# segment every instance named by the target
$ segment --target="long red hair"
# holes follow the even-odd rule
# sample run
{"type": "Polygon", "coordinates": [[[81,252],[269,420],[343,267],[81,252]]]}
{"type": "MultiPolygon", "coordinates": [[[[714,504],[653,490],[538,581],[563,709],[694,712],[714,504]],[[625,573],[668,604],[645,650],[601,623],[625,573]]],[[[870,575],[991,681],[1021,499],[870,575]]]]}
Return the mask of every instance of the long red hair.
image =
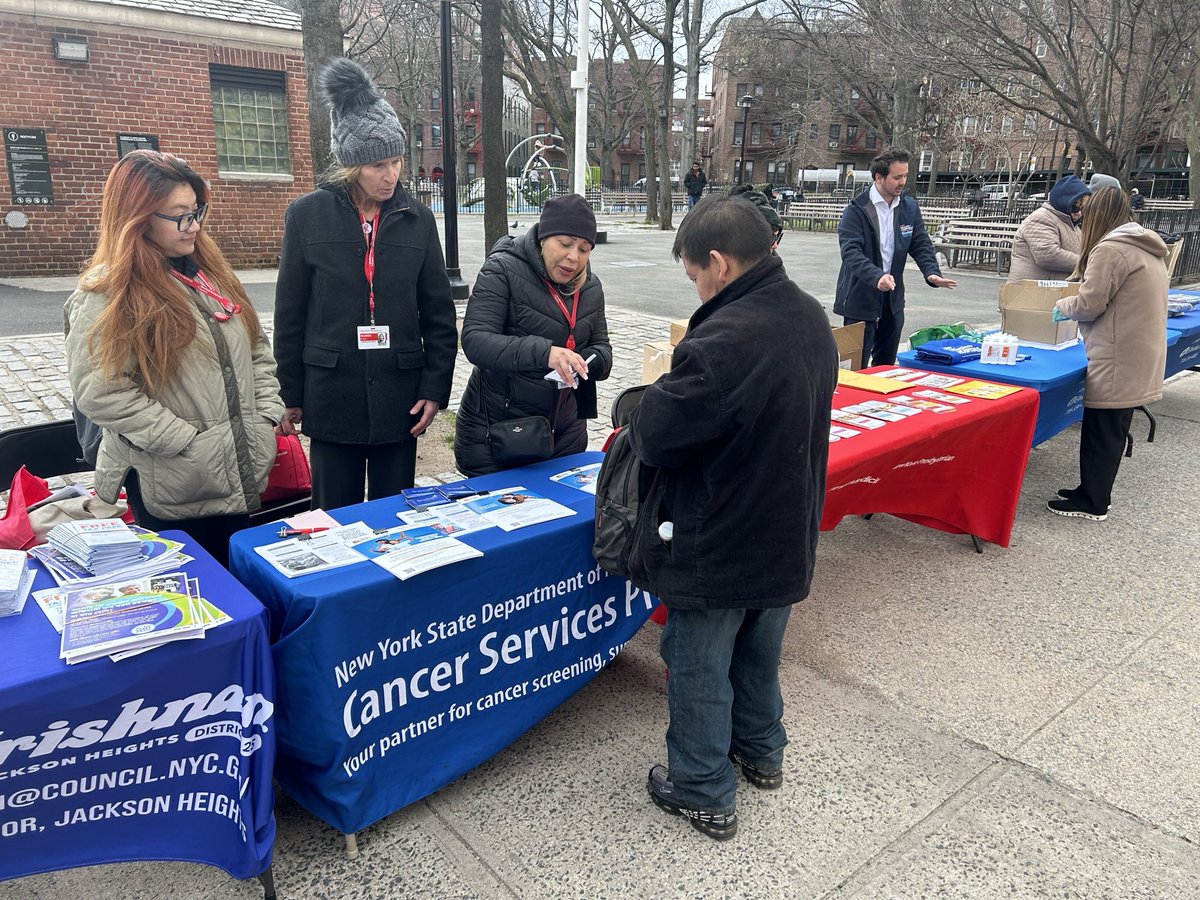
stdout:
{"type": "MultiPolygon", "coordinates": [[[[193,188],[199,205],[210,202],[207,183],[182,160],[170,154],[140,149],[126,155],[113,167],[103,192],[98,245],[79,282],[82,289],[106,294],[108,303],[89,333],[89,349],[98,368],[110,379],[127,372],[152,393],[165,387],[176,376],[183,351],[197,336],[192,295],[171,274],[170,262],[147,238],[152,216],[167,197],[181,183],[193,188]]],[[[228,325],[245,328],[253,345],[264,338],[261,325],[246,293],[220,250],[201,226],[191,256],[220,293],[243,309],[228,325]]]]}

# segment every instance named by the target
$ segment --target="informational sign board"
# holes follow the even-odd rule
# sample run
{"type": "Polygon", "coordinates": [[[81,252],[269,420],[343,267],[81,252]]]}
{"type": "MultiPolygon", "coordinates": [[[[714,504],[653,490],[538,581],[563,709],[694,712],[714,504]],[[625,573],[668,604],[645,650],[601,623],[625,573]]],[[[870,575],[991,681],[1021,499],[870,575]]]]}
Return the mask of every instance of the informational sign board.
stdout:
{"type": "Polygon", "coordinates": [[[5,151],[13,203],[19,205],[47,205],[53,202],[49,155],[45,130],[7,126],[4,130],[5,151]]]}
{"type": "Polygon", "coordinates": [[[159,141],[156,135],[118,133],[116,137],[118,158],[121,158],[131,151],[140,149],[159,150],[159,141]]]}

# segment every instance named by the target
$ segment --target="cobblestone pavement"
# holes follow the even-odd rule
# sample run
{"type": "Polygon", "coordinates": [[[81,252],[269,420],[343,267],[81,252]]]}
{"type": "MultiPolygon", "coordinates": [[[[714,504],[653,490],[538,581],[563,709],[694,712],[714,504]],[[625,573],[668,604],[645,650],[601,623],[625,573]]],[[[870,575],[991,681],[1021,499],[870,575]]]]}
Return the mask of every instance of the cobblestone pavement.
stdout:
{"type": "MultiPolygon", "coordinates": [[[[0,339],[0,386],[4,390],[0,406],[0,430],[71,417],[71,391],[68,379],[64,342],[61,334],[43,334],[0,339]]],[[[608,308],[607,315],[615,362],[610,378],[598,384],[599,418],[589,423],[589,448],[599,449],[611,429],[608,414],[613,398],[625,388],[641,383],[642,347],[645,342],[666,339],[668,335],[668,319],[619,308],[608,308]]],[[[457,409],[471,369],[460,349],[455,372],[450,409],[457,409]]],[[[453,473],[445,473],[442,481],[458,477],[453,473]]]]}

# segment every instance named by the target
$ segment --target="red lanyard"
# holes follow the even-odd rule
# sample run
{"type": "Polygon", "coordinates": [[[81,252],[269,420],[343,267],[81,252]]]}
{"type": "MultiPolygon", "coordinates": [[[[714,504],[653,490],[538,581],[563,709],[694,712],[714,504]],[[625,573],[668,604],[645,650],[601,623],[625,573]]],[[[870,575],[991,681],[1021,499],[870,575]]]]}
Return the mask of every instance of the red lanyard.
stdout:
{"type": "Polygon", "coordinates": [[[566,348],[574,351],[576,344],[573,332],[576,324],[580,292],[579,287],[574,291],[572,307],[569,312],[563,298],[555,288],[548,281],[544,281],[549,292],[566,319],[570,330],[566,343],[566,348]]]}
{"type": "Polygon", "coordinates": [[[364,259],[364,272],[369,288],[369,324],[374,327],[375,321],[374,281],[375,265],[375,251],[376,235],[379,227],[380,215],[376,213],[372,222],[368,222],[364,215],[359,210],[358,212],[367,246],[367,250],[364,259]]]}
{"type": "Polygon", "coordinates": [[[241,310],[240,304],[234,304],[218,292],[215,287],[207,278],[202,271],[198,270],[195,279],[189,277],[174,269],[171,269],[171,274],[182,283],[194,289],[218,303],[220,309],[212,314],[218,322],[227,322],[235,315],[240,314],[241,310]]]}

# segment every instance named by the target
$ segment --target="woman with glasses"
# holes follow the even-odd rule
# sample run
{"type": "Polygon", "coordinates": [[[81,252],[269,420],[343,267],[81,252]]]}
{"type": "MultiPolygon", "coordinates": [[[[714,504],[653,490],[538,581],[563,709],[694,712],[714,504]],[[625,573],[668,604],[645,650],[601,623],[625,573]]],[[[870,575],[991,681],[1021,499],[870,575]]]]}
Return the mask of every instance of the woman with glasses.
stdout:
{"type": "Polygon", "coordinates": [[[434,217],[428,209],[412,200],[399,183],[407,138],[393,109],[360,66],[348,59],[335,59],[320,74],[321,95],[331,111],[331,148],[337,163],[317,189],[293,202],[286,213],[276,293],[274,343],[289,434],[302,428],[310,440],[314,506],[329,510],[363,501],[365,483],[368,499],[391,496],[414,484],[417,440],[449,400],[458,341],[455,310],[434,217]]]}
{"type": "Polygon", "coordinates": [[[100,498],[113,503],[124,485],[136,522],[149,529],[180,528],[224,564],[231,532],[247,526],[250,512],[257,509],[276,455],[275,428],[284,410],[274,373],[275,364],[255,311],[225,258],[204,228],[210,194],[206,182],[183,161],[167,153],[140,149],[124,156],[111,171],[103,192],[97,249],[64,309],[70,382],[78,409],[103,430],[96,466],[95,489],[100,498]]]}

